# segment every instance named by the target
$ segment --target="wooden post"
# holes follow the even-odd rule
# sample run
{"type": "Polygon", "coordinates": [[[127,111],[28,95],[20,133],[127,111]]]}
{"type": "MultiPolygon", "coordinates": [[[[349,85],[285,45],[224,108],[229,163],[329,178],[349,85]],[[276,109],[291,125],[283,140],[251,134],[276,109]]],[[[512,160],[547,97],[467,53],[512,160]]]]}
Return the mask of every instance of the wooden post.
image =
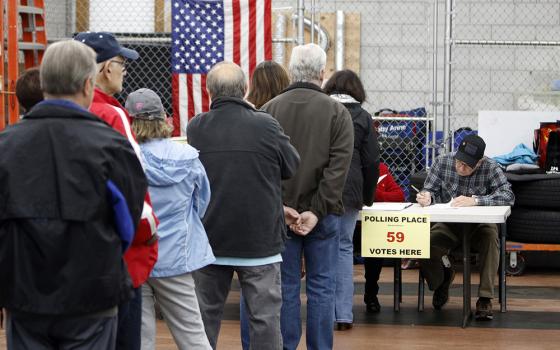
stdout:
{"type": "Polygon", "coordinates": [[[76,31],[81,32],[88,31],[90,26],[90,0],[76,0],[76,31]]]}
{"type": "Polygon", "coordinates": [[[160,33],[165,31],[164,29],[165,25],[164,0],[154,0],[154,31],[160,33]]]}

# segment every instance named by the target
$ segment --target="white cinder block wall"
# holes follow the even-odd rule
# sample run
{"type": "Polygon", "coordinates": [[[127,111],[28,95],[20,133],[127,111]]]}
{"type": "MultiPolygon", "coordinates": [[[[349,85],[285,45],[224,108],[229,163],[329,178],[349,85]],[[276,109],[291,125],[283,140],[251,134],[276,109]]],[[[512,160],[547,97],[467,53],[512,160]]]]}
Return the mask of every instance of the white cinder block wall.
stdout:
{"type": "MultiPolygon", "coordinates": [[[[382,108],[407,109],[423,106],[432,111],[432,76],[433,0],[372,0],[350,1],[318,0],[322,12],[340,10],[361,13],[361,75],[369,97],[367,107],[371,112],[382,108]]],[[[455,46],[452,52],[452,127],[470,126],[476,128],[476,117],[479,110],[486,109],[509,110],[519,109],[518,100],[524,95],[548,90],[552,79],[560,79],[560,49],[552,47],[499,46],[455,46]]],[[[455,11],[453,35],[456,39],[474,40],[547,41],[560,41],[560,0],[455,0],[455,11]]],[[[442,98],[443,76],[444,4],[443,0],[439,4],[438,48],[439,52],[438,78],[439,103],[442,98]]],[[[295,6],[296,0],[273,0],[273,7],[295,6]]],[[[310,1],[306,1],[306,6],[310,8],[310,1]]]]}
{"type": "MultiPolygon", "coordinates": [[[[361,75],[369,97],[366,107],[372,112],[382,108],[407,109],[423,106],[432,111],[432,46],[433,0],[317,0],[320,11],[331,12],[338,10],[361,13],[361,75]]],[[[452,127],[468,126],[475,127],[477,111],[484,109],[511,110],[520,108],[519,99],[532,93],[548,90],[552,79],[560,79],[560,49],[552,47],[504,46],[457,46],[453,48],[452,65],[452,127]]],[[[560,41],[560,0],[455,0],[455,12],[453,32],[455,38],[473,40],[513,40],[560,41]]],[[[73,16],[68,16],[69,3],[73,4],[72,0],[46,0],[48,34],[50,38],[65,37],[70,29],[67,25],[73,16]]],[[[138,22],[137,6],[133,9],[118,5],[127,1],[114,0],[110,8],[104,9],[109,13],[122,12],[112,29],[110,22],[104,30],[120,32],[128,19],[132,25],[138,22]]],[[[443,74],[444,0],[440,0],[438,36],[439,49],[438,80],[439,102],[442,98],[443,74]]],[[[273,7],[296,6],[297,0],[273,0],[273,7]]],[[[106,0],[90,0],[91,13],[97,13],[106,0]]],[[[151,6],[154,0],[137,0],[139,6],[151,6]]],[[[305,0],[307,8],[311,7],[311,0],[305,0]]]]}

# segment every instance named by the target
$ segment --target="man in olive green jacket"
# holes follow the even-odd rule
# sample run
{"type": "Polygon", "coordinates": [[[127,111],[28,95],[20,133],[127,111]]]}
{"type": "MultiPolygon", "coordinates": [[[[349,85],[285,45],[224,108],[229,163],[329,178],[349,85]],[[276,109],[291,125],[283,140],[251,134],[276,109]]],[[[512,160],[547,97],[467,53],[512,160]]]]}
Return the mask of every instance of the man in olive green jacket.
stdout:
{"type": "Polygon", "coordinates": [[[321,90],[326,61],[326,53],[314,43],[293,48],[289,67],[292,83],[283,93],[264,105],[263,109],[277,119],[302,158],[296,176],[283,182],[283,200],[285,205],[296,209],[301,214],[301,223],[290,226],[286,248],[282,255],[282,300],[281,323],[284,349],[296,349],[301,338],[300,287],[301,255],[303,250],[305,257],[308,298],[307,305],[307,325],[306,336],[308,349],[332,349],[333,341],[334,303],[336,271],[339,238],[337,234],[340,217],[344,212],[342,201],[342,193],[352,156],[354,144],[354,134],[351,116],[344,106],[332,99],[321,90]]]}

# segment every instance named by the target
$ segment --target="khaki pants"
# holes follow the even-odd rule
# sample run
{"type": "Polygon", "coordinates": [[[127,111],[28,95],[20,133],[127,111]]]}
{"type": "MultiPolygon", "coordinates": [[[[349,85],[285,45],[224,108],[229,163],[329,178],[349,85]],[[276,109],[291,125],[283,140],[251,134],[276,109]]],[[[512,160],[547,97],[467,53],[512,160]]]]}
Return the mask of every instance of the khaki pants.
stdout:
{"type": "Polygon", "coordinates": [[[443,271],[442,256],[449,254],[449,252],[461,246],[465,234],[470,236],[471,250],[479,254],[480,266],[480,283],[478,293],[479,297],[493,298],[495,281],[499,264],[499,253],[498,228],[496,224],[476,224],[454,223],[435,223],[431,229],[431,258],[427,260],[421,259],[421,270],[431,290],[437,289],[443,282],[444,276],[443,271]]]}

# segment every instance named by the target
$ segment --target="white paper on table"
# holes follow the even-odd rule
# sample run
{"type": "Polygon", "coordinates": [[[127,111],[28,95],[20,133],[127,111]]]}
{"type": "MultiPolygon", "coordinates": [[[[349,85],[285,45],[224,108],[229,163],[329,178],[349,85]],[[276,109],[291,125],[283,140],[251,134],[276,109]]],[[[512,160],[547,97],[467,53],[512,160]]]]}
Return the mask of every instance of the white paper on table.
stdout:
{"type": "Polygon", "coordinates": [[[387,175],[388,174],[383,174],[385,175],[380,176],[378,179],[377,183],[379,184],[387,175]]]}
{"type": "Polygon", "coordinates": [[[446,203],[438,203],[430,206],[431,208],[440,209],[456,209],[459,207],[455,207],[451,206],[451,204],[453,200],[450,201],[446,203]]]}
{"type": "Polygon", "coordinates": [[[375,203],[374,203],[370,206],[365,206],[364,205],[363,210],[369,210],[390,211],[399,211],[409,207],[413,204],[409,202],[402,203],[394,202],[377,202],[375,203]]]}

